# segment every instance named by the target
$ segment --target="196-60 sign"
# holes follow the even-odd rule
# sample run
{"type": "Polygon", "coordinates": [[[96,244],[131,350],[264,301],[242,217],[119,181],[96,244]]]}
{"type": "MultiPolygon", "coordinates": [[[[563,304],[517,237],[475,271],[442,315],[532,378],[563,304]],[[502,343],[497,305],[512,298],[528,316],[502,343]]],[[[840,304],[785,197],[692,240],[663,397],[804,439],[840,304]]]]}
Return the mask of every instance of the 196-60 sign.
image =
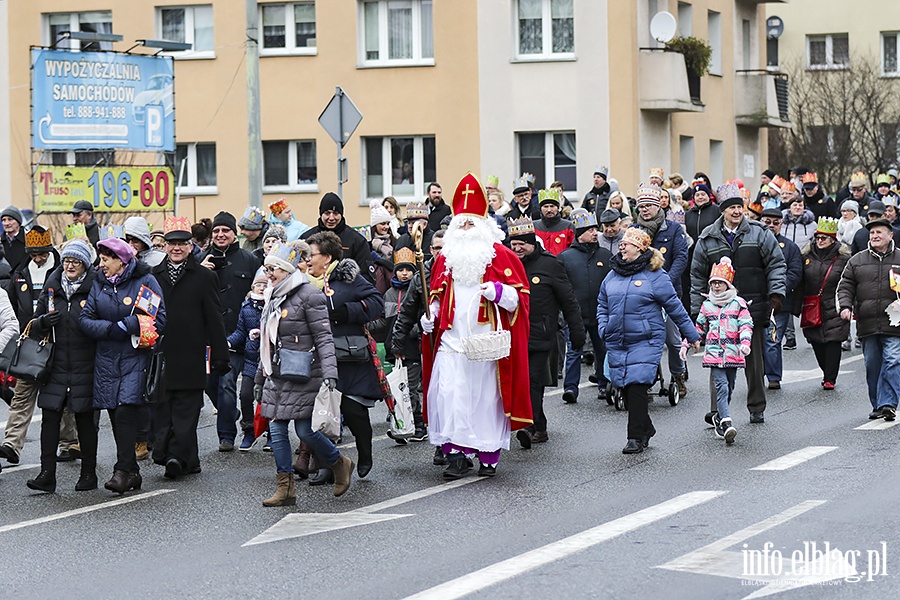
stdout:
{"type": "Polygon", "coordinates": [[[86,200],[92,203],[98,212],[123,212],[170,211],[174,209],[174,178],[169,167],[105,167],[101,168],[79,167],[40,166],[35,174],[35,187],[36,211],[41,212],[68,212],[77,200],[86,200]]]}

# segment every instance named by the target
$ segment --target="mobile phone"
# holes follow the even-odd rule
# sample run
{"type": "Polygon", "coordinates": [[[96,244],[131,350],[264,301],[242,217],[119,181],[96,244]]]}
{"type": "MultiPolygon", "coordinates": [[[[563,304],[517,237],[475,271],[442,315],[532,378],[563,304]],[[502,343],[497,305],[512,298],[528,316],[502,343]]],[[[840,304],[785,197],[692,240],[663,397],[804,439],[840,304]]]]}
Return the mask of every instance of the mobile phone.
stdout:
{"type": "Polygon", "coordinates": [[[227,263],[227,257],[223,256],[210,256],[210,261],[216,269],[220,269],[225,267],[227,263]]]}

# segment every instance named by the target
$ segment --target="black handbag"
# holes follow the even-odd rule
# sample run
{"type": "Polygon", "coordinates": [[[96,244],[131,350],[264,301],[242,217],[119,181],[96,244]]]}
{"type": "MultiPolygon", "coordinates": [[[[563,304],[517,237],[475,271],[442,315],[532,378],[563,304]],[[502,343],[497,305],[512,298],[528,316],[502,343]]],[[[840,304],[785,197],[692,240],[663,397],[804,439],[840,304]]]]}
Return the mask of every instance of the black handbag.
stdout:
{"type": "Polygon", "coordinates": [[[27,325],[19,337],[10,340],[0,356],[0,369],[10,375],[23,380],[31,382],[45,383],[49,378],[54,347],[54,343],[50,341],[51,330],[40,340],[29,337],[34,318],[27,325]]]}
{"type": "Polygon", "coordinates": [[[278,378],[297,383],[306,383],[310,381],[312,368],[313,356],[313,352],[288,349],[279,346],[276,356],[275,364],[277,368],[274,374],[278,378]]]}
{"type": "Polygon", "coordinates": [[[154,404],[159,402],[163,397],[165,393],[164,386],[166,367],[166,361],[162,346],[163,337],[161,336],[157,341],[151,352],[151,360],[147,371],[147,375],[145,383],[144,400],[149,404],[154,404]]]}
{"type": "Polygon", "coordinates": [[[348,335],[346,336],[334,336],[334,340],[335,354],[337,362],[365,362],[370,360],[368,336],[362,335],[348,335]]]}

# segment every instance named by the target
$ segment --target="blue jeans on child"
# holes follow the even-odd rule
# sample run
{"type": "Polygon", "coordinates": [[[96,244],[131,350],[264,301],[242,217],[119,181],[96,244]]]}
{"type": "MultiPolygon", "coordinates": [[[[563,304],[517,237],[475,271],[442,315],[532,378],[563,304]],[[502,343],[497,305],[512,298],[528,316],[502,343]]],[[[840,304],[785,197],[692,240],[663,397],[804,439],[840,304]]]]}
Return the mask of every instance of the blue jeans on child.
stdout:
{"type": "MultiPolygon", "coordinates": [[[[311,418],[294,420],[296,434],[301,440],[311,447],[317,461],[324,461],[326,465],[333,465],[340,457],[340,453],[332,442],[320,432],[313,432],[311,428],[311,418]]],[[[270,441],[275,460],[277,473],[293,472],[291,444],[288,435],[288,420],[272,420],[269,425],[270,441]]]]}
{"type": "Polygon", "coordinates": [[[737,368],[731,367],[722,368],[716,367],[711,367],[711,377],[716,392],[717,408],[719,419],[730,419],[730,402],[735,385],[737,368]]]}

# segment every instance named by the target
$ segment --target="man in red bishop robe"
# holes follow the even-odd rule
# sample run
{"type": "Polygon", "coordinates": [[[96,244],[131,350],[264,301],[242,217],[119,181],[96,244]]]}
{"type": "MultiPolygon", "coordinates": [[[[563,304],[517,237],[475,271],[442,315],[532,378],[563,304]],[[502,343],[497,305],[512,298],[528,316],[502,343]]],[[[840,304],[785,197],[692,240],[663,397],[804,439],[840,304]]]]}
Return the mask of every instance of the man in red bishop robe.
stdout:
{"type": "Polygon", "coordinates": [[[469,457],[478,455],[480,476],[495,476],[501,449],[509,449],[511,431],[532,425],[528,364],[529,310],[529,283],[522,263],[512,251],[501,244],[504,235],[493,218],[488,217],[488,204],[484,190],[475,176],[469,173],[457,184],[452,203],[453,217],[444,237],[444,248],[432,267],[429,291],[429,307],[420,322],[429,339],[423,340],[423,399],[431,444],[441,447],[449,463],[443,474],[444,479],[457,479],[466,475],[474,466],[469,457]],[[511,332],[511,350],[508,357],[494,361],[469,360],[464,353],[463,339],[471,335],[495,331],[499,315],[499,326],[511,332]]]}

